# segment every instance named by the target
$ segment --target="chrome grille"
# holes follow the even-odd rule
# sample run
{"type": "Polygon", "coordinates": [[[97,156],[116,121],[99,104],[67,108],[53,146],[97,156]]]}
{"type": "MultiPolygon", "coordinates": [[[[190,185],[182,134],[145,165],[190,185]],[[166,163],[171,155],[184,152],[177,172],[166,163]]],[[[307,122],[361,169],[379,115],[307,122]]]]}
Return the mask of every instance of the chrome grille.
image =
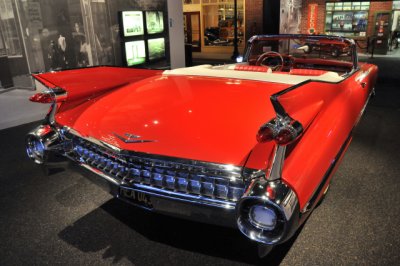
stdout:
{"type": "Polygon", "coordinates": [[[205,198],[220,199],[232,202],[237,201],[244,193],[245,185],[239,168],[226,165],[221,165],[188,160],[182,160],[174,158],[148,155],[124,151],[118,153],[80,137],[74,137],[72,141],[74,153],[78,160],[105,173],[121,181],[123,185],[128,186],[135,184],[140,184],[144,186],[160,188],[167,191],[173,191],[179,193],[200,196],[205,198]]]}

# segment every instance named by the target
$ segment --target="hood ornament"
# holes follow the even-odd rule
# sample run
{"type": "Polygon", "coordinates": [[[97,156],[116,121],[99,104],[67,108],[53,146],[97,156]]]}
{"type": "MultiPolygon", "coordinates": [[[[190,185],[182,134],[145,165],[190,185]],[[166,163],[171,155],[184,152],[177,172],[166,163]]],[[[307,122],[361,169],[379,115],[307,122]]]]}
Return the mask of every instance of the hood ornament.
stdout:
{"type": "Polygon", "coordinates": [[[125,133],[124,136],[121,136],[116,133],[113,133],[115,136],[125,143],[141,143],[152,142],[156,142],[156,140],[148,140],[138,139],[142,137],[141,136],[128,133],[125,133]]]}

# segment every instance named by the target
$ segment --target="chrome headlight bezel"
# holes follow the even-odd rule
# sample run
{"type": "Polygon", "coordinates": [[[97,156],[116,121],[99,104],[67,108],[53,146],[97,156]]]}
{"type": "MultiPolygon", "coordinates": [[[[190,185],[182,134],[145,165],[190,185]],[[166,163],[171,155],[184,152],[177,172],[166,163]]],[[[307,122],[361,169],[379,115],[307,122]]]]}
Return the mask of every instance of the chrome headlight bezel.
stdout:
{"type": "Polygon", "coordinates": [[[58,131],[51,126],[46,124],[47,125],[41,125],[36,128],[27,134],[26,139],[25,137],[26,150],[28,157],[38,164],[43,164],[46,162],[48,151],[54,149],[59,142],[60,138],[58,131]]]}
{"type": "Polygon", "coordinates": [[[237,208],[237,224],[240,231],[252,240],[265,244],[277,244],[285,241],[297,228],[297,223],[299,216],[299,206],[297,197],[293,190],[280,180],[276,181],[268,181],[263,178],[259,178],[254,180],[253,180],[246,192],[238,203],[237,208]],[[274,228],[263,225],[255,220],[252,216],[252,212],[256,206],[260,206],[269,211],[273,211],[276,217],[276,222],[274,228]]]}

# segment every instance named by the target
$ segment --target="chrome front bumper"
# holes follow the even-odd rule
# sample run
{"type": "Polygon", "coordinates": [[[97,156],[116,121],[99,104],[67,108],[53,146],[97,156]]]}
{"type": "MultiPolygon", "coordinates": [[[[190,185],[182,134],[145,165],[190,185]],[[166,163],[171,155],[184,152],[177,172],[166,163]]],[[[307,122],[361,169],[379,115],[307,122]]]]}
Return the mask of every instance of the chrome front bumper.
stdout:
{"type": "Polygon", "coordinates": [[[204,204],[195,200],[191,201],[186,198],[181,198],[161,190],[151,190],[139,185],[127,187],[122,185],[112,177],[99,172],[98,170],[86,165],[74,162],[70,162],[67,169],[77,172],[117,198],[135,206],[159,213],[167,215],[199,222],[223,226],[228,227],[237,228],[235,214],[236,216],[235,208],[237,204],[224,207],[216,205],[204,204]],[[152,208],[133,202],[128,198],[124,197],[121,192],[121,188],[143,193],[151,200],[152,208]]]}
{"type": "Polygon", "coordinates": [[[293,235],[299,224],[299,207],[296,194],[281,180],[267,180],[263,171],[220,164],[147,154],[123,150],[104,142],[88,137],[83,137],[72,129],[53,125],[43,125],[30,132],[27,136],[27,155],[37,163],[52,167],[60,166],[60,157],[67,161],[70,168],[80,173],[116,197],[126,202],[151,211],[200,222],[236,228],[252,240],[270,245],[282,243],[293,235]],[[55,158],[56,164],[52,163],[55,158]]]}
{"type": "Polygon", "coordinates": [[[72,129],[58,126],[42,125],[28,134],[27,139],[27,154],[36,162],[54,168],[53,157],[59,165],[60,158],[70,161],[69,166],[91,180],[116,197],[133,205],[156,212],[201,222],[231,227],[236,227],[236,205],[247,187],[249,178],[255,171],[230,165],[218,164],[171,157],[154,155],[122,150],[117,147],[90,137],[83,137],[72,129]],[[138,201],[136,196],[145,197],[145,201],[138,201]]]}

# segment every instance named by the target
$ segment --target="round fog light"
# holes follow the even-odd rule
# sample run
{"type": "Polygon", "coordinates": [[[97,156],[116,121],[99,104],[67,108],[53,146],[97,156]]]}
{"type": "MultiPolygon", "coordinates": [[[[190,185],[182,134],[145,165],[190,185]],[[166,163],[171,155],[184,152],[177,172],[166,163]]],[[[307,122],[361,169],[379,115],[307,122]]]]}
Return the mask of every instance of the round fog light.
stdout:
{"type": "Polygon", "coordinates": [[[249,216],[249,220],[251,224],[260,229],[265,230],[271,231],[272,230],[276,227],[277,221],[277,216],[274,210],[269,208],[265,206],[257,205],[254,206],[250,208],[249,216]]]}

